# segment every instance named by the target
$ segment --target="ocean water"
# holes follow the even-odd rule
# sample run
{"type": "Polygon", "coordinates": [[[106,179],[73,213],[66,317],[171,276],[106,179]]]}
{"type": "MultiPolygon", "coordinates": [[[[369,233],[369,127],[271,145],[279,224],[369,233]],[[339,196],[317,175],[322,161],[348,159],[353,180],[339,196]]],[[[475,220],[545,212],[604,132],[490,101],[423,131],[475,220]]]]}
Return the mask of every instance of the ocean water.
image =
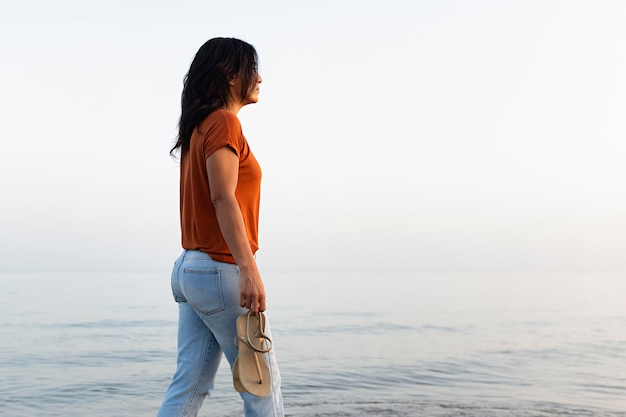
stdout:
{"type": "MultiPolygon", "coordinates": [[[[471,417],[538,416],[626,416],[626,275],[609,274],[266,274],[269,314],[282,375],[286,415],[302,417],[325,416],[465,416],[471,417]]],[[[169,292],[169,270],[159,274],[0,274],[0,417],[91,416],[155,416],[175,367],[177,310],[169,292]]],[[[241,401],[232,387],[229,369],[223,360],[214,393],[205,401],[200,417],[241,416],[241,401]]]]}

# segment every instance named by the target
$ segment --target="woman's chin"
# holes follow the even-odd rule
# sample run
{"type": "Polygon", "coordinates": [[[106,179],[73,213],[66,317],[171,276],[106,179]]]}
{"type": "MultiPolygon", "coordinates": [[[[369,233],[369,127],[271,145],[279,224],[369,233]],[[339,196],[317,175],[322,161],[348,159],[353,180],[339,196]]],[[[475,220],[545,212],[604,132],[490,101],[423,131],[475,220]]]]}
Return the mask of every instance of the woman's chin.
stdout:
{"type": "Polygon", "coordinates": [[[256,103],[259,101],[258,96],[250,96],[252,97],[248,97],[244,102],[244,105],[256,103]]]}

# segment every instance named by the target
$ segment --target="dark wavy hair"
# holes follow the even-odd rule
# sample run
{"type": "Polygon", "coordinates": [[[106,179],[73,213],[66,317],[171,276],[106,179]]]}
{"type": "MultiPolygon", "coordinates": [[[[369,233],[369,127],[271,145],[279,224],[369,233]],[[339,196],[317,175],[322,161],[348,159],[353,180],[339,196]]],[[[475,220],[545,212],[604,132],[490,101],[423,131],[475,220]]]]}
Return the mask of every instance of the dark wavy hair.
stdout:
{"type": "Polygon", "coordinates": [[[181,97],[181,114],[178,126],[179,130],[175,144],[169,152],[173,157],[179,149],[181,161],[189,148],[190,140],[193,132],[208,115],[217,109],[225,107],[231,98],[229,82],[235,76],[241,77],[241,97],[247,97],[255,88],[258,77],[258,56],[253,46],[241,40],[233,38],[213,38],[200,47],[193,60],[189,70],[184,79],[184,85],[181,97]]]}

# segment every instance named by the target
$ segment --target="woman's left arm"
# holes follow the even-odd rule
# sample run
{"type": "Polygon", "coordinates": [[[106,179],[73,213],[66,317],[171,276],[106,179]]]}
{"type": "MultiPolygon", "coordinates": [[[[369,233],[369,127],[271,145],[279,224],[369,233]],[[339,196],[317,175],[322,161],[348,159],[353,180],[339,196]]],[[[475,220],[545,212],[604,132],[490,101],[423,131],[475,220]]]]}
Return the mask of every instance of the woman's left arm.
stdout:
{"type": "Polygon", "coordinates": [[[235,194],[238,181],[239,159],[232,149],[225,147],[216,151],[207,158],[206,165],[212,202],[214,206],[220,230],[240,270],[240,305],[249,309],[254,313],[266,310],[266,297],[263,282],[248,240],[242,213],[235,194]]]}

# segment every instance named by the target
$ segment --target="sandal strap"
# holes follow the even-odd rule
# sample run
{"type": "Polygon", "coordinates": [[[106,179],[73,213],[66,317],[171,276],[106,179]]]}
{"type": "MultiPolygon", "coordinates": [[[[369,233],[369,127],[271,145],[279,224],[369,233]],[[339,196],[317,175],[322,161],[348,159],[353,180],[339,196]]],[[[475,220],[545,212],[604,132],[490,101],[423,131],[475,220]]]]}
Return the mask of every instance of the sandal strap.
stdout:
{"type": "Polygon", "coordinates": [[[260,349],[255,346],[248,340],[245,337],[239,336],[235,339],[235,345],[238,346],[238,341],[242,342],[248,347],[252,350],[259,353],[266,353],[272,350],[272,343],[270,339],[266,339],[269,343],[269,347],[266,349],[260,349]]]}
{"type": "Polygon", "coordinates": [[[251,311],[248,311],[247,315],[246,328],[246,333],[245,337],[241,336],[237,336],[234,342],[236,347],[238,345],[238,341],[242,342],[248,347],[252,350],[259,353],[266,353],[272,350],[273,344],[271,339],[264,333],[266,320],[264,313],[260,312],[258,313],[259,317],[259,327],[255,333],[255,337],[259,338],[264,340],[260,343],[263,344],[266,339],[269,343],[268,348],[257,348],[252,342],[250,336],[250,321],[251,311]]]}

